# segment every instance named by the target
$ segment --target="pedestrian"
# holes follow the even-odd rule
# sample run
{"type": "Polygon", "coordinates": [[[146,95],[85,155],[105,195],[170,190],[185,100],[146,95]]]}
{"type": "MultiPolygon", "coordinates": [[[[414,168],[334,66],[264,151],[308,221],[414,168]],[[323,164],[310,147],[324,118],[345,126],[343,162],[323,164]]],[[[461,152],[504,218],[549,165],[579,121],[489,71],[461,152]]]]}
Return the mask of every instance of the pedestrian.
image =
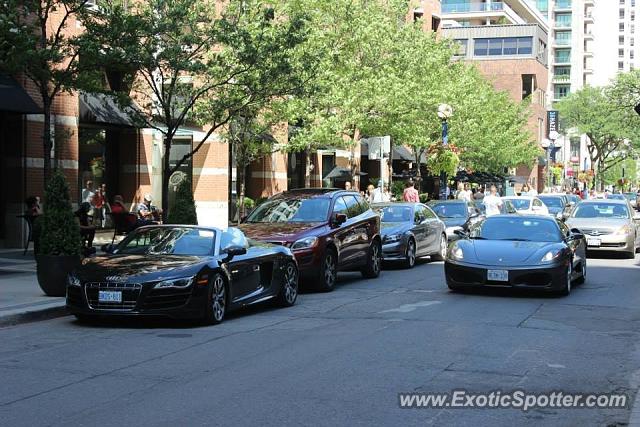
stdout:
{"type": "Polygon", "coordinates": [[[477,201],[479,201],[483,200],[484,196],[484,192],[482,187],[478,187],[478,188],[474,195],[474,199],[477,201]]]}
{"type": "Polygon", "coordinates": [[[96,221],[100,227],[104,229],[105,218],[106,204],[105,193],[103,193],[103,189],[107,187],[103,183],[97,190],[93,198],[93,221],[95,225],[96,221]]]}
{"type": "Polygon", "coordinates": [[[484,197],[483,202],[486,209],[486,215],[487,217],[500,214],[500,210],[503,204],[501,198],[497,194],[497,189],[495,185],[490,186],[490,194],[484,197]]]}
{"type": "Polygon", "coordinates": [[[375,190],[375,187],[371,184],[370,183],[367,187],[366,194],[366,198],[369,203],[372,203],[373,201],[373,194],[375,190]]]}
{"type": "Polygon", "coordinates": [[[95,192],[93,188],[93,181],[89,180],[87,180],[85,184],[85,188],[82,190],[81,197],[81,203],[85,202],[89,202],[90,198],[94,196],[95,192]]]}
{"type": "Polygon", "coordinates": [[[152,202],[152,198],[151,194],[146,194],[144,197],[143,202],[138,205],[138,209],[137,211],[140,224],[139,225],[155,224],[159,217],[161,211],[151,204],[152,202]]]}
{"type": "Polygon", "coordinates": [[[419,196],[418,192],[415,188],[415,186],[414,182],[411,178],[407,183],[405,188],[403,192],[403,201],[408,202],[419,202],[419,196]]]}
{"type": "Polygon", "coordinates": [[[95,232],[96,228],[92,224],[89,213],[92,212],[92,202],[93,197],[90,197],[89,201],[83,202],[80,205],[79,209],[75,211],[75,215],[78,219],[82,241],[82,251],[84,256],[88,256],[95,253],[97,251],[93,246],[93,241],[95,237],[95,232]]]}
{"type": "Polygon", "coordinates": [[[456,198],[459,200],[463,200],[464,201],[469,202],[471,201],[471,197],[472,195],[470,190],[469,189],[469,184],[464,184],[461,190],[459,190],[456,198]]]}
{"type": "Polygon", "coordinates": [[[378,182],[378,186],[373,191],[372,203],[380,203],[385,202],[384,197],[384,184],[383,180],[380,179],[378,182]]]}
{"type": "Polygon", "coordinates": [[[346,181],[344,185],[345,190],[349,191],[352,190],[352,183],[350,181],[346,181]]]}

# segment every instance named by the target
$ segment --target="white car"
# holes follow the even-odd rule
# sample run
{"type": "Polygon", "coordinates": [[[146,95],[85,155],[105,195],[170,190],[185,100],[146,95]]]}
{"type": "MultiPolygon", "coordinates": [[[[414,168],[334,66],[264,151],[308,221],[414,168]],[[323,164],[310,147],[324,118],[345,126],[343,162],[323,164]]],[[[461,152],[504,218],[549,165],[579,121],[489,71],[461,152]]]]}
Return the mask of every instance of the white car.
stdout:
{"type": "Polygon", "coordinates": [[[502,197],[502,199],[510,201],[515,208],[518,213],[523,214],[546,215],[550,215],[547,207],[538,197],[534,196],[511,196],[507,197],[502,197]]]}

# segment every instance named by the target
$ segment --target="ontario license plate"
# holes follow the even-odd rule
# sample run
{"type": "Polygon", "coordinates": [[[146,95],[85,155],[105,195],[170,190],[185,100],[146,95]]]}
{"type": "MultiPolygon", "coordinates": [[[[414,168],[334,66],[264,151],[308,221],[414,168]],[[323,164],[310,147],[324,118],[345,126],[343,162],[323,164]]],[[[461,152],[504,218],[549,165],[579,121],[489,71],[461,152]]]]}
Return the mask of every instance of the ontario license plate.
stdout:
{"type": "Polygon", "coordinates": [[[122,292],[120,291],[99,291],[98,298],[99,302],[112,302],[121,303],[122,301],[122,292]]]}
{"type": "Polygon", "coordinates": [[[588,238],[587,241],[587,245],[590,246],[598,247],[601,246],[601,239],[593,238],[588,238]]]}
{"type": "Polygon", "coordinates": [[[488,270],[487,273],[487,280],[492,281],[499,281],[508,282],[508,271],[506,270],[488,270]]]}

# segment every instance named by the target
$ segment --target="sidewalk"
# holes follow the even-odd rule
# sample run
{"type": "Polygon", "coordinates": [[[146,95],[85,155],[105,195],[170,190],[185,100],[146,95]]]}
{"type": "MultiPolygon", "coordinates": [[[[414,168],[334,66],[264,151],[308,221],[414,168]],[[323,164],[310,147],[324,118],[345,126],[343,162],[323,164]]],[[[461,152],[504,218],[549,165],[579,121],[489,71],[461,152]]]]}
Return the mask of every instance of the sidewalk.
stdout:
{"type": "MultiPolygon", "coordinates": [[[[64,297],[50,297],[45,295],[38,285],[36,273],[36,265],[32,248],[24,256],[22,249],[0,249],[0,327],[26,322],[40,320],[67,315],[64,297]]],[[[112,231],[104,230],[96,233],[94,245],[98,250],[102,244],[111,243],[112,231]]]]}

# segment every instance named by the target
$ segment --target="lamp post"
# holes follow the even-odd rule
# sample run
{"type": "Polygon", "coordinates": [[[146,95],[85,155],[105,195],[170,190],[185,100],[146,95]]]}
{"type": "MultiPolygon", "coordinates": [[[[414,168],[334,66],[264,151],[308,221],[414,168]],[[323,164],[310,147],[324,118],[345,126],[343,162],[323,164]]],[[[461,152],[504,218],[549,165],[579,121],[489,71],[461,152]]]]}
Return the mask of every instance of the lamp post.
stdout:
{"type": "Polygon", "coordinates": [[[555,146],[555,142],[559,136],[558,132],[552,130],[549,134],[549,138],[542,141],[541,143],[542,147],[546,149],[547,173],[547,179],[546,188],[550,189],[552,185],[552,171],[551,167],[552,153],[555,146]]]}
{"type": "MultiPolygon", "coordinates": [[[[441,119],[442,125],[442,141],[443,147],[447,148],[446,147],[448,143],[448,124],[447,120],[453,116],[453,110],[451,106],[447,104],[440,104],[438,108],[437,115],[441,119]]],[[[447,177],[446,172],[441,172],[440,177],[440,199],[444,201],[447,197],[447,177]]]]}

